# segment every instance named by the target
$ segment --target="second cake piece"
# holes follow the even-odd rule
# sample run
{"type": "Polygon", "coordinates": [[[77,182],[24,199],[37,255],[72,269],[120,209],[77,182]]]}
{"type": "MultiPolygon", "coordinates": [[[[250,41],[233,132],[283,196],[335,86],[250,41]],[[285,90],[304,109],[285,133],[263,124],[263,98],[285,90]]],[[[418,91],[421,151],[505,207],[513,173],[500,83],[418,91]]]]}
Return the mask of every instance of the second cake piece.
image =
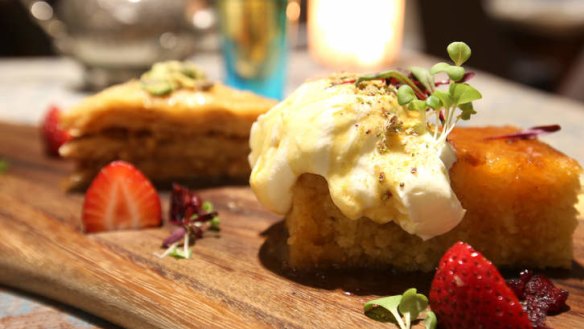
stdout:
{"type": "Polygon", "coordinates": [[[245,181],[250,170],[245,158],[249,152],[248,140],[250,127],[257,116],[271,108],[276,102],[247,92],[241,92],[207,80],[202,72],[191,64],[175,62],[157,64],[139,80],[111,87],[86,99],[65,114],[62,119],[62,125],[69,132],[73,139],[60,148],[61,156],[77,161],[76,172],[70,178],[70,187],[83,187],[94,177],[102,166],[114,160],[124,160],[132,163],[153,181],[160,183],[195,180],[209,182],[226,178],[245,181]]]}

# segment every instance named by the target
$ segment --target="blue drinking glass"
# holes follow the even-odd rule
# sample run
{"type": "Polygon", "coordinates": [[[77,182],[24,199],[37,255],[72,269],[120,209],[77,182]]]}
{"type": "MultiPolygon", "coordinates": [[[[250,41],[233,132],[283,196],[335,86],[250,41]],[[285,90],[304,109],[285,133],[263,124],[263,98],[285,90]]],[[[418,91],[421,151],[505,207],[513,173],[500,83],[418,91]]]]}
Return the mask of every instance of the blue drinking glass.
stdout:
{"type": "Polygon", "coordinates": [[[286,12],[287,0],[219,0],[217,4],[220,21],[220,29],[223,41],[222,47],[226,70],[226,84],[235,88],[251,91],[264,96],[278,100],[282,99],[285,85],[288,46],[287,41],[287,23],[286,12]]]}

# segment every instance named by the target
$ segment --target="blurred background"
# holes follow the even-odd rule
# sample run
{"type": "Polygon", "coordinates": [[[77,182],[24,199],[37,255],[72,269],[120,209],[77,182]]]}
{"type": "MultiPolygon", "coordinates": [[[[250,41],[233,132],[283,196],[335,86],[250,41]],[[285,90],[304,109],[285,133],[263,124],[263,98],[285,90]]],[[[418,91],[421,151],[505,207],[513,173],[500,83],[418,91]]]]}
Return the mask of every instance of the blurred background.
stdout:
{"type": "MultiPolygon", "coordinates": [[[[445,57],[445,45],[454,40],[464,40],[473,48],[473,57],[469,65],[519,83],[584,102],[584,0],[484,0],[480,1],[446,0],[436,1],[406,0],[403,21],[403,38],[398,48],[445,57]]],[[[113,55],[104,50],[103,43],[126,34],[129,41],[140,38],[140,34],[157,33],[159,50],[125,42],[115,44],[115,60],[125,59],[129,76],[145,68],[139,61],[194,57],[199,54],[221,52],[220,21],[218,15],[219,0],[42,0],[0,0],[0,57],[8,58],[42,56],[59,56],[63,53],[74,53],[89,70],[92,59],[99,58],[101,68],[108,66],[102,62],[113,55]],[[88,38],[69,45],[61,36],[66,28],[69,34],[100,31],[101,51],[88,38]],[[113,25],[135,26],[126,32],[113,25]],[[138,12],[131,9],[139,4],[147,9],[138,12]],[[171,17],[176,12],[184,21],[171,17]],[[59,15],[60,23],[54,20],[59,15]]],[[[320,13],[340,17],[343,1],[327,0],[288,0],[285,14],[289,22],[288,45],[295,50],[308,49],[311,32],[307,25],[311,18],[324,22],[328,17],[322,16],[310,5],[322,7],[320,13]]],[[[349,2],[354,6],[374,6],[384,0],[349,2]]],[[[313,49],[312,55],[323,62],[323,50],[313,49]]],[[[90,76],[93,81],[99,80],[99,71],[90,76]]],[[[343,26],[355,26],[353,21],[345,21],[343,26]]]]}

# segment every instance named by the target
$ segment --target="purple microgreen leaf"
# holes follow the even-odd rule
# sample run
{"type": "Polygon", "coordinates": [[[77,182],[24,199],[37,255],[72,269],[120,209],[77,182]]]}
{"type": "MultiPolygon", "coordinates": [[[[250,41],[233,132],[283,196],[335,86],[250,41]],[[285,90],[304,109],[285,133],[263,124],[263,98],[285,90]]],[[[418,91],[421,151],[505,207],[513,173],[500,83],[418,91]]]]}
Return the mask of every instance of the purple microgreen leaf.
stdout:
{"type": "Polygon", "coordinates": [[[163,243],[162,244],[163,247],[168,248],[170,245],[175,243],[179,241],[184,238],[186,231],[184,227],[179,227],[172,232],[171,235],[164,239],[163,243]]]}
{"type": "Polygon", "coordinates": [[[537,126],[525,129],[515,133],[493,136],[487,137],[486,140],[492,140],[503,139],[510,140],[527,139],[531,139],[535,138],[540,135],[552,133],[561,130],[561,126],[556,124],[555,125],[537,126]]]}
{"type": "Polygon", "coordinates": [[[218,213],[215,211],[207,213],[201,213],[197,215],[193,215],[191,218],[191,222],[205,222],[209,221],[213,219],[213,217],[217,216],[218,213]]]}
{"type": "Polygon", "coordinates": [[[191,214],[196,214],[200,212],[202,201],[200,197],[196,194],[189,190],[189,189],[178,184],[173,184],[171,196],[170,219],[171,222],[176,225],[181,225],[183,220],[186,218],[190,218],[191,214]]]}
{"type": "Polygon", "coordinates": [[[465,82],[471,80],[476,75],[475,72],[471,71],[468,71],[467,73],[466,71],[462,78],[459,82],[465,82]]]}
{"type": "Polygon", "coordinates": [[[427,69],[421,67],[413,66],[409,68],[414,78],[421,83],[421,84],[427,92],[432,92],[434,88],[434,79],[433,77],[427,69]]]}
{"type": "Polygon", "coordinates": [[[444,111],[440,111],[438,117],[439,115],[439,119],[442,124],[444,124],[445,120],[445,118],[444,111]]]}

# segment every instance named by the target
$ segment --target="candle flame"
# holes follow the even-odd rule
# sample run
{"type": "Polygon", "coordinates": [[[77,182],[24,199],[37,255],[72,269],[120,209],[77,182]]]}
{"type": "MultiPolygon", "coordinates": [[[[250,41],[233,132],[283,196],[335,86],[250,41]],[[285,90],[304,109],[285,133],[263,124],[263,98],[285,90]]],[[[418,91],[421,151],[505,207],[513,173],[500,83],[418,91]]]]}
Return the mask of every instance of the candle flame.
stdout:
{"type": "Polygon", "coordinates": [[[396,59],[400,49],[403,29],[403,20],[405,8],[405,0],[362,0],[358,2],[349,0],[310,0],[309,5],[309,41],[311,54],[321,62],[341,68],[376,68],[392,62],[396,59]]]}

